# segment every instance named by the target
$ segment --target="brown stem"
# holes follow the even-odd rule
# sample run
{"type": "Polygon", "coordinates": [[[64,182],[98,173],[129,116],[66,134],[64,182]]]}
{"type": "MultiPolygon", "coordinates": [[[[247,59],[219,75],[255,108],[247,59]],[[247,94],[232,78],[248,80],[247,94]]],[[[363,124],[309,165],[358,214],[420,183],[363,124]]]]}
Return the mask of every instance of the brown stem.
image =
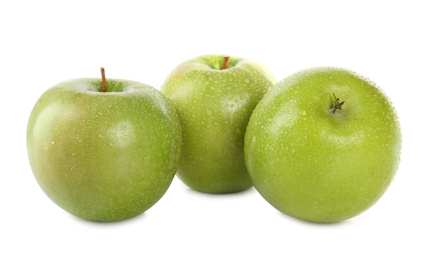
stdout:
{"type": "Polygon", "coordinates": [[[223,62],[221,70],[222,68],[222,70],[227,69],[230,58],[229,56],[225,56],[223,62]]]}
{"type": "Polygon", "coordinates": [[[102,81],[103,88],[103,92],[107,92],[107,87],[105,73],[105,69],[102,67],[101,66],[102,81]]]}

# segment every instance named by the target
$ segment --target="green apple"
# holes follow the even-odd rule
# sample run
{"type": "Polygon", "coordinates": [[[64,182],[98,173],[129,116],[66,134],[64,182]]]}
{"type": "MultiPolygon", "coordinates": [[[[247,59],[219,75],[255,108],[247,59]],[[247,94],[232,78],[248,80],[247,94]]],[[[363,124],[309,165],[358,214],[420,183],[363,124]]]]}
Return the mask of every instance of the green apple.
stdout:
{"type": "Polygon", "coordinates": [[[338,222],[354,217],[370,207],[382,196],[396,173],[400,159],[401,145],[401,130],[396,112],[388,98],[373,82],[351,71],[338,68],[322,67],[301,71],[279,82],[259,103],[250,119],[245,138],[245,158],[248,171],[256,189],[270,204],[285,214],[301,219],[316,222],[338,222]]]}
{"type": "Polygon", "coordinates": [[[172,102],[177,111],[182,128],[183,145],[179,169],[177,174],[184,183],[195,190],[208,193],[228,193],[241,191],[250,188],[252,184],[246,170],[244,159],[244,136],[247,123],[254,108],[270,87],[275,83],[275,79],[269,70],[260,64],[252,60],[220,55],[206,55],[186,61],[178,66],[170,74],[160,89],[172,102]]]}
{"type": "Polygon", "coordinates": [[[138,215],[150,208],[163,196],[173,179],[179,163],[181,144],[181,129],[175,110],[166,97],[152,87],[138,82],[123,80],[107,80],[104,87],[101,79],[84,78],[62,82],[47,90],[36,103],[29,118],[27,133],[27,147],[29,160],[35,177],[44,192],[59,206],[72,214],[84,219],[95,221],[115,221],[127,219],[138,215]]]}

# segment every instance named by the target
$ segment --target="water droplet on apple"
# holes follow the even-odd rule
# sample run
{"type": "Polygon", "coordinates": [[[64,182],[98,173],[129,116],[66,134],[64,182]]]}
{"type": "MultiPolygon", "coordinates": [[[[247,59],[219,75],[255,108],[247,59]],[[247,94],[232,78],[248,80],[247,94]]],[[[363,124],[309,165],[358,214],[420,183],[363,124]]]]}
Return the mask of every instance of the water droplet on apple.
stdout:
{"type": "Polygon", "coordinates": [[[53,145],[56,143],[53,141],[50,143],[53,145]]]}

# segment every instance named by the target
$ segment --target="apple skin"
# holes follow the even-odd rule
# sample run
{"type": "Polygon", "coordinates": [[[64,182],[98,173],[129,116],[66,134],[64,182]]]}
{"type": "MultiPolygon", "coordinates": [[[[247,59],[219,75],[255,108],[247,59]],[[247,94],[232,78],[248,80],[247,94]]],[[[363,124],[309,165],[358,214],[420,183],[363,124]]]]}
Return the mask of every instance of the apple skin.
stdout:
{"type": "Polygon", "coordinates": [[[272,88],[256,107],[250,120],[245,137],[245,158],[248,171],[256,189],[270,204],[285,214],[307,221],[328,223],[342,221],[358,215],[373,205],[384,193],[397,171],[401,150],[401,131],[396,111],[385,94],[371,81],[351,71],[339,68],[322,67],[301,71],[281,81],[272,88]],[[333,93],[345,104],[333,114],[330,109],[334,100],[333,93]]]}
{"type": "Polygon", "coordinates": [[[244,161],[244,137],[246,126],[253,110],[262,97],[276,81],[271,72],[259,63],[251,60],[234,57],[230,57],[227,69],[221,69],[225,55],[205,55],[184,62],[174,69],[161,87],[161,91],[169,98],[176,109],[182,126],[183,144],[180,164],[177,175],[186,185],[195,190],[207,193],[229,193],[242,191],[251,187],[252,183],[248,176],[244,161]]]}
{"type": "Polygon", "coordinates": [[[91,79],[87,78],[62,82],[46,91],[35,104],[29,119],[27,131],[27,147],[30,164],[37,181],[47,196],[63,209],[74,215],[84,219],[103,222],[124,220],[138,215],[150,208],[163,196],[173,179],[179,163],[181,144],[181,129],[175,110],[166,97],[152,87],[137,82],[122,80],[107,80],[108,92],[103,93],[101,79],[91,79]]]}

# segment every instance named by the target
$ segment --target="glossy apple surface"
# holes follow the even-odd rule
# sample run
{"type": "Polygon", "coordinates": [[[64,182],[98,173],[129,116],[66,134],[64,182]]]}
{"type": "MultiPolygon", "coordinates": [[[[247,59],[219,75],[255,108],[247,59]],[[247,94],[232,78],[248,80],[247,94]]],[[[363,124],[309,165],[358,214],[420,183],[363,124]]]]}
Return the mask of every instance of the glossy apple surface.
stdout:
{"type": "Polygon", "coordinates": [[[60,83],[46,91],[37,102],[33,109],[28,123],[27,136],[28,155],[34,175],[44,192],[59,206],[72,214],[84,219],[96,221],[116,221],[130,218],[140,214],[156,203],[166,192],[175,174],[180,157],[181,139],[181,131],[178,118],[174,109],[167,99],[154,88],[137,82],[121,80],[107,80],[107,92],[103,93],[101,79],[78,79],[60,83]]]}
{"type": "Polygon", "coordinates": [[[162,86],[161,91],[171,100],[177,111],[182,126],[183,142],[181,160],[178,173],[179,178],[190,187],[195,190],[208,193],[226,193],[242,191],[252,186],[245,167],[243,150],[245,129],[252,111],[265,93],[275,82],[274,76],[262,65],[252,60],[232,57],[228,60],[227,67],[223,69],[224,55],[206,55],[189,60],[179,65],[168,77],[162,86]]]}
{"type": "Polygon", "coordinates": [[[356,216],[371,206],[382,196],[396,173],[400,159],[401,143],[401,130],[396,112],[388,98],[375,84],[360,75],[344,69],[324,67],[301,71],[279,82],[262,100],[256,108],[250,120],[245,137],[245,157],[248,170],[256,189],[269,203],[282,212],[300,219],[316,222],[338,222],[356,216]],[[334,105],[343,103],[340,108],[334,110],[334,105]]]}

